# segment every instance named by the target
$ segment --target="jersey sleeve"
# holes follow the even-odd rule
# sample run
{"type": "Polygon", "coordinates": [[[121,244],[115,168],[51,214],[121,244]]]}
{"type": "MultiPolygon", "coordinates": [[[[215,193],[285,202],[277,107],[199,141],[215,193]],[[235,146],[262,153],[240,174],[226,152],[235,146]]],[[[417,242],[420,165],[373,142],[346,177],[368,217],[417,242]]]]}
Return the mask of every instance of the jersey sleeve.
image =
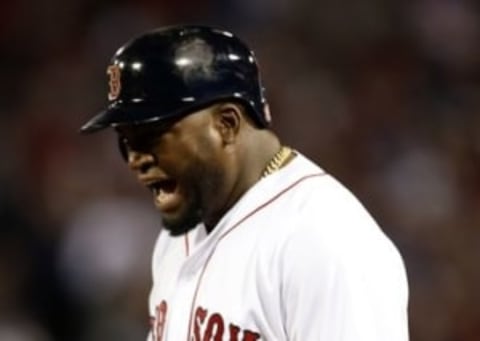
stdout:
{"type": "Polygon", "coordinates": [[[395,247],[380,231],[362,233],[373,228],[353,225],[358,224],[373,224],[369,222],[354,222],[336,216],[337,221],[314,222],[299,227],[297,232],[286,242],[282,258],[282,267],[280,272],[281,294],[281,307],[287,339],[291,341],[313,340],[322,341],[408,341],[407,310],[407,286],[403,263],[395,247]],[[343,224],[352,224],[348,228],[344,228],[343,224]],[[331,224],[327,229],[323,224],[331,224]]]}

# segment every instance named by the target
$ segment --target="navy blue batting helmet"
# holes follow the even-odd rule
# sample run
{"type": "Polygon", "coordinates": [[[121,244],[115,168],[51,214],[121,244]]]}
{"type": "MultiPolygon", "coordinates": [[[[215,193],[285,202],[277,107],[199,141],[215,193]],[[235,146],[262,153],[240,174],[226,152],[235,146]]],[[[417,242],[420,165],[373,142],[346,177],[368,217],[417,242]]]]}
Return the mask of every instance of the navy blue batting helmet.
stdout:
{"type": "Polygon", "coordinates": [[[109,104],[107,108],[92,118],[81,127],[81,132],[88,133],[123,124],[140,124],[176,118],[207,106],[218,101],[229,100],[243,103],[249,115],[260,128],[268,127],[270,119],[265,109],[264,89],[261,83],[257,63],[254,55],[247,45],[231,33],[210,27],[189,25],[168,27],[148,32],[128,42],[116,52],[107,70],[109,77],[109,104]]]}

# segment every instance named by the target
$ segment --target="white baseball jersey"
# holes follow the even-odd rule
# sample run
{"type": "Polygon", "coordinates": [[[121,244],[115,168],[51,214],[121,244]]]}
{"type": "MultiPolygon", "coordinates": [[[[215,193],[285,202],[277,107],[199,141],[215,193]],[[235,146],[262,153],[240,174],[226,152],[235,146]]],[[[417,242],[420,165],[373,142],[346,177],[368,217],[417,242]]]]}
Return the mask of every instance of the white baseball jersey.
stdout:
{"type": "Polygon", "coordinates": [[[279,341],[408,341],[407,305],[408,289],[404,264],[397,250],[365,209],[350,192],[332,177],[299,153],[287,166],[257,182],[225,215],[208,236],[202,224],[183,236],[173,237],[166,231],[160,233],[153,255],[153,284],[149,305],[152,327],[149,337],[150,341],[207,341],[211,340],[252,341],[260,340],[279,341]]]}

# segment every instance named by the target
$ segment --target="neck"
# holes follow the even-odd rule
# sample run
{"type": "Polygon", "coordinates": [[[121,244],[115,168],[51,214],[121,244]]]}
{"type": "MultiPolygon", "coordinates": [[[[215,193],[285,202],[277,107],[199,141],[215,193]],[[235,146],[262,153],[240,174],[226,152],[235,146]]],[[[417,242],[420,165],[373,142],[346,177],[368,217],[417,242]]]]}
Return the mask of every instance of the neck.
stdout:
{"type": "Polygon", "coordinates": [[[210,215],[211,219],[206,219],[204,222],[208,233],[212,230],[221,218],[249,189],[255,185],[263,175],[266,166],[278,152],[281,148],[280,140],[269,130],[254,130],[247,135],[235,145],[236,150],[235,155],[228,167],[228,171],[232,185],[226,201],[223,203],[222,207],[217,210],[217,214],[210,215]]]}
{"type": "Polygon", "coordinates": [[[257,181],[265,175],[266,167],[271,166],[272,161],[281,149],[281,144],[277,137],[272,132],[264,130],[260,132],[258,137],[250,139],[244,155],[244,161],[240,160],[242,168],[240,166],[241,172],[239,178],[243,180],[242,182],[247,189],[254,185],[257,181]],[[251,141],[254,143],[249,143],[251,141]]]}

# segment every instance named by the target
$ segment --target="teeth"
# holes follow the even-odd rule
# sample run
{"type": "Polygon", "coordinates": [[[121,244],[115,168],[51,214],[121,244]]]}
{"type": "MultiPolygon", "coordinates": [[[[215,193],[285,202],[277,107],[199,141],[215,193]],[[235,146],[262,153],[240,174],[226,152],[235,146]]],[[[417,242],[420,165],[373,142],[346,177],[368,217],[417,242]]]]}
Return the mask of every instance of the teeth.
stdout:
{"type": "Polygon", "coordinates": [[[160,182],[156,183],[155,183],[149,186],[152,192],[155,196],[159,196],[165,194],[165,191],[160,182]]]}
{"type": "Polygon", "coordinates": [[[159,184],[157,183],[153,183],[148,186],[151,191],[154,195],[157,195],[161,192],[161,188],[159,184]]]}
{"type": "Polygon", "coordinates": [[[154,195],[158,196],[159,195],[163,195],[172,192],[174,189],[174,184],[173,182],[165,181],[158,181],[160,182],[155,182],[149,185],[148,186],[148,187],[154,195]]]}

